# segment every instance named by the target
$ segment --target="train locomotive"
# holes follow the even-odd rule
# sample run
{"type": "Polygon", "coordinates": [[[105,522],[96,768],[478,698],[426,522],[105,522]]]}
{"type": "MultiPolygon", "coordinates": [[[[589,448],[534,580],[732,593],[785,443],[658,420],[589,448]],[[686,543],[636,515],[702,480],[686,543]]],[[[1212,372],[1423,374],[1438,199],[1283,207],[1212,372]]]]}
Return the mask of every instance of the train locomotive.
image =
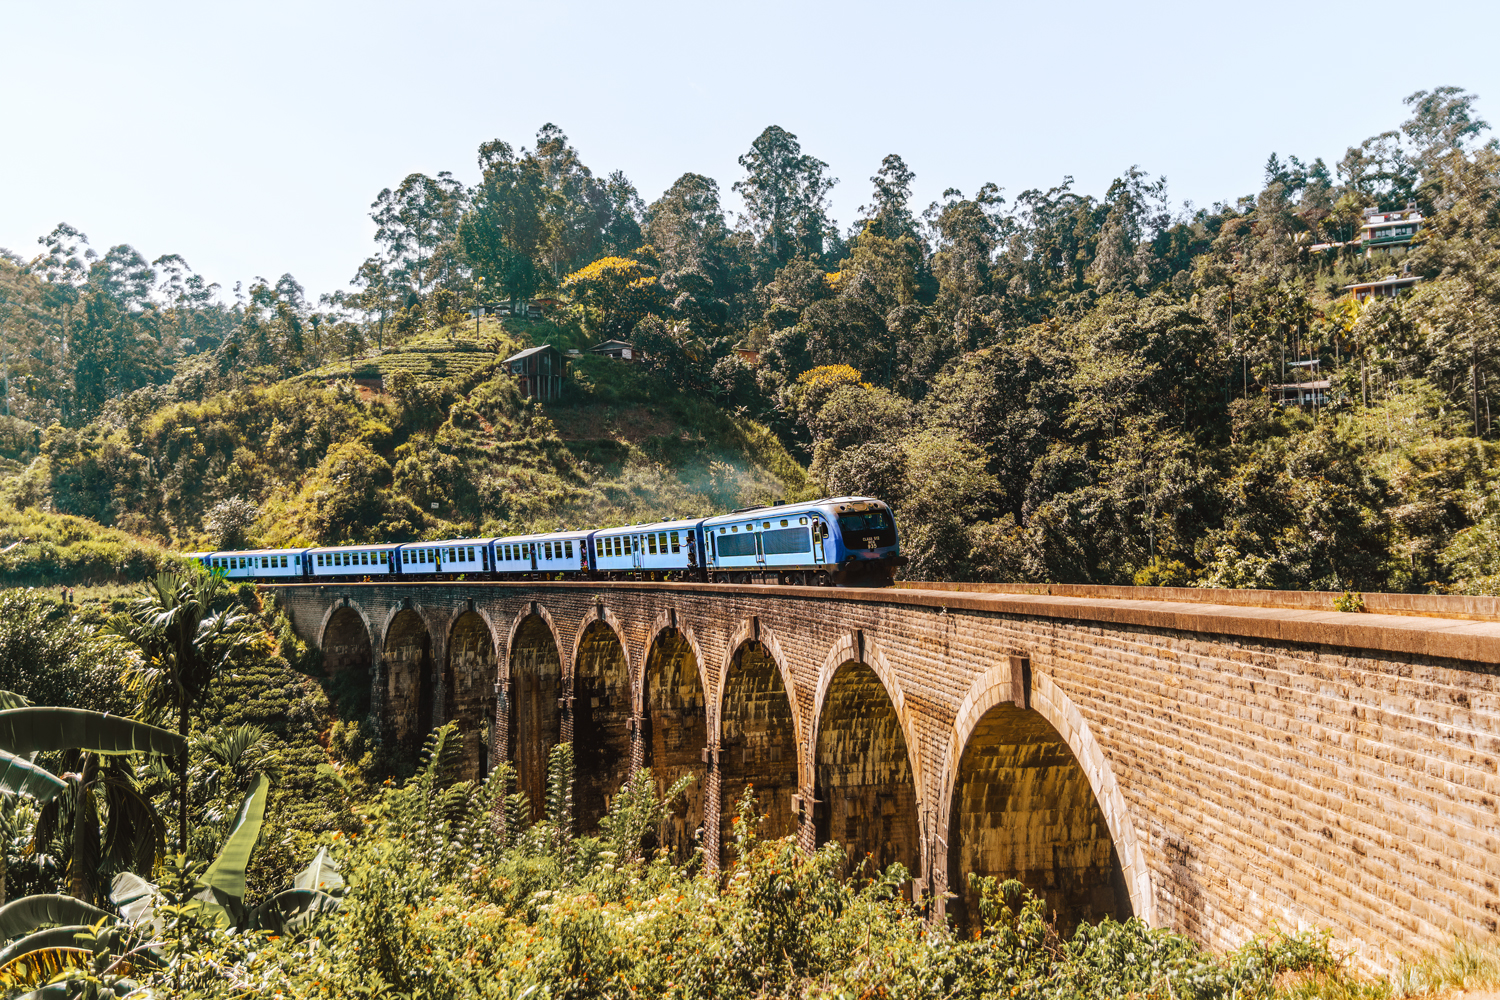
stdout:
{"type": "Polygon", "coordinates": [[[612,527],[499,537],[414,542],[187,553],[185,557],[230,580],[309,582],[377,581],[391,576],[423,581],[482,580],[647,580],[855,587],[888,587],[907,560],[900,552],[899,534],[889,505],[870,497],[838,497],[799,503],[780,503],[743,508],[724,515],[612,527]]]}

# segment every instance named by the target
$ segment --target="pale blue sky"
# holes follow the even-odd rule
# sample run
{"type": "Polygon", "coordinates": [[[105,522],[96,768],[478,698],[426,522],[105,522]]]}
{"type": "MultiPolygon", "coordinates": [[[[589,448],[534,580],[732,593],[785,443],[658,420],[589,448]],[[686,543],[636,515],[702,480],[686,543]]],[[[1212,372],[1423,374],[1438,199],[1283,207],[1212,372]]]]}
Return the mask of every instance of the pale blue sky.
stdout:
{"type": "Polygon", "coordinates": [[[374,247],[367,208],[379,190],[411,172],[448,170],[472,184],[478,144],[496,137],[527,146],[544,121],[560,125],[595,172],[623,169],[649,203],[686,170],[714,176],[732,208],[737,158],[766,124],[780,124],[832,167],[834,216],[847,227],[883,155],[898,151],[914,170],[920,206],[954,186],[968,193],[992,179],[1010,195],[1075,175],[1075,190],[1098,194],[1131,163],[1168,177],[1173,199],[1205,204],[1255,191],[1269,152],[1337,160],[1346,147],[1404,120],[1403,95],[1448,83],[1481,94],[1480,112],[1500,122],[1500,4],[1448,0],[1215,4],[1146,0],[1135,3],[609,3],[209,2],[0,2],[0,245],[30,258],[39,236],[64,219],[86,232],[97,248],[128,241],[150,258],[172,251],[222,285],[291,272],[314,294],[343,286],[374,247]]]}

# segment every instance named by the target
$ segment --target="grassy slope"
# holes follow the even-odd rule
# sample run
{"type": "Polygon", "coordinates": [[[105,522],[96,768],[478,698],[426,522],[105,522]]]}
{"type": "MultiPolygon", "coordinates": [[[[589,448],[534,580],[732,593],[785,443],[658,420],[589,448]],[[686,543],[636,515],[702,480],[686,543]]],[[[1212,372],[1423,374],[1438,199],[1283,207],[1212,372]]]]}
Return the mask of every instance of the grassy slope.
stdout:
{"type": "Polygon", "coordinates": [[[564,399],[543,405],[522,399],[498,363],[512,351],[539,341],[567,347],[579,342],[577,330],[550,322],[501,324],[487,319],[476,340],[471,324],[451,333],[443,328],[348,363],[303,373],[282,383],[162,407],[125,429],[84,429],[28,466],[12,463],[0,495],[0,546],[24,539],[24,544],[0,553],[0,585],[136,581],[174,550],[217,547],[202,527],[206,511],[220,498],[246,496],[263,511],[250,541],[278,545],[374,538],[410,539],[640,521],[677,514],[708,513],[806,490],[805,473],[767,428],[650,378],[639,366],[590,356],[573,359],[564,399]],[[341,379],[385,376],[386,392],[349,388],[341,379]],[[398,400],[389,377],[398,370],[412,373],[414,388],[398,400]],[[54,513],[71,506],[89,517],[54,513]]]}

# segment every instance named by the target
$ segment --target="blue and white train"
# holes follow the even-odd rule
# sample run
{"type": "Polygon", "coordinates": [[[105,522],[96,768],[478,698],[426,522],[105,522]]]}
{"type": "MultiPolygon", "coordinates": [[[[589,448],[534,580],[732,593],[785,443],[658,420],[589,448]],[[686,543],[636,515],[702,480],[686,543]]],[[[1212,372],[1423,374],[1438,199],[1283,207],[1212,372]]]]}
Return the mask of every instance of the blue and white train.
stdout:
{"type": "Polygon", "coordinates": [[[528,535],[415,542],[191,553],[186,555],[211,571],[233,580],[281,581],[374,581],[395,576],[418,580],[666,580],[820,586],[889,586],[907,559],[900,553],[899,534],[888,504],[869,497],[839,497],[800,503],[750,507],[714,517],[528,535]]]}

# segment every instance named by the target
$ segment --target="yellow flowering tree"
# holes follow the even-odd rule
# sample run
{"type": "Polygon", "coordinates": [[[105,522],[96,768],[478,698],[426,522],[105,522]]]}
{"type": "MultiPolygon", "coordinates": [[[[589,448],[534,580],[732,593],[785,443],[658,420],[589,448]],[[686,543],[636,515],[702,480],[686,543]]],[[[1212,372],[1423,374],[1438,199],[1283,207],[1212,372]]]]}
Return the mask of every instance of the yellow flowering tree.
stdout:
{"type": "Polygon", "coordinates": [[[562,287],[582,309],[585,329],[599,339],[628,339],[635,325],[646,316],[662,308],[663,295],[653,268],[640,260],[609,255],[597,260],[567,276],[562,287]]]}

